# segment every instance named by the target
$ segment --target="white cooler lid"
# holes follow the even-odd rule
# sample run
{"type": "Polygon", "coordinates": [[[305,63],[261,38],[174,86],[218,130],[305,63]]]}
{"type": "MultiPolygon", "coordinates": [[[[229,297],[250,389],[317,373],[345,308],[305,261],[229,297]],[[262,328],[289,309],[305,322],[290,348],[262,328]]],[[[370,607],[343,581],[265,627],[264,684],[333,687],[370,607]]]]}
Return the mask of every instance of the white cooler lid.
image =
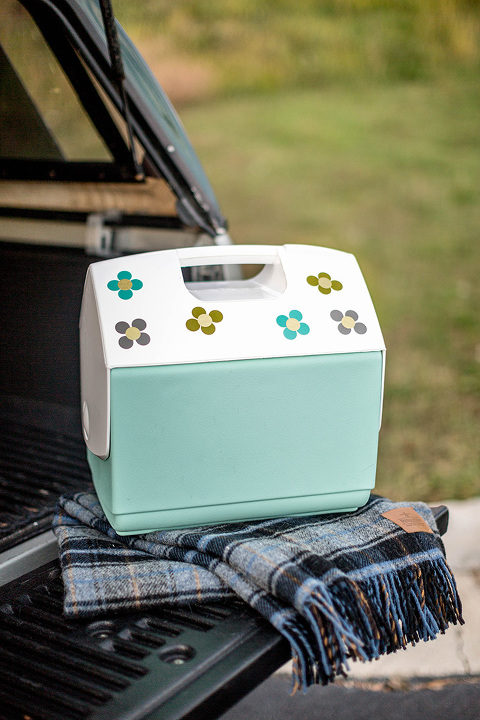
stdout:
{"type": "Polygon", "coordinates": [[[283,246],[212,246],[160,251],[117,258],[92,264],[87,273],[80,324],[81,346],[82,398],[87,444],[101,450],[97,455],[106,457],[109,433],[109,372],[111,368],[149,366],[248,359],[377,351],[384,351],[385,345],[372,301],[356,259],[352,254],[322,247],[291,244],[283,246]],[[184,283],[182,268],[198,265],[251,264],[265,265],[260,274],[250,280],[184,283]],[[93,442],[92,433],[103,437],[102,443],[93,442]]]}

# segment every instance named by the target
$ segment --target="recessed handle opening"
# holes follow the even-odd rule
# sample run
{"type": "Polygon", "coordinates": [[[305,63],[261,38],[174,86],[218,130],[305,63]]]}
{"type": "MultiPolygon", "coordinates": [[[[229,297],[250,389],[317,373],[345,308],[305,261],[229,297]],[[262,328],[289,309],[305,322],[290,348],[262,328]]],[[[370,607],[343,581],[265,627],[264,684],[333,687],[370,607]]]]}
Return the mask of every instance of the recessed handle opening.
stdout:
{"type": "MultiPolygon", "coordinates": [[[[186,288],[196,299],[204,301],[239,301],[275,298],[281,295],[286,290],[286,279],[280,264],[258,265],[238,265],[238,270],[244,276],[239,279],[222,279],[223,266],[214,266],[218,277],[213,277],[207,280],[187,280],[190,268],[182,268],[186,288]]],[[[192,269],[195,271],[202,270],[201,266],[192,269]]]]}
{"type": "Polygon", "coordinates": [[[277,297],[285,291],[287,284],[286,278],[277,248],[266,246],[251,247],[247,246],[222,246],[224,247],[193,248],[178,251],[182,273],[186,288],[196,299],[204,301],[239,301],[265,299],[277,297]]]}

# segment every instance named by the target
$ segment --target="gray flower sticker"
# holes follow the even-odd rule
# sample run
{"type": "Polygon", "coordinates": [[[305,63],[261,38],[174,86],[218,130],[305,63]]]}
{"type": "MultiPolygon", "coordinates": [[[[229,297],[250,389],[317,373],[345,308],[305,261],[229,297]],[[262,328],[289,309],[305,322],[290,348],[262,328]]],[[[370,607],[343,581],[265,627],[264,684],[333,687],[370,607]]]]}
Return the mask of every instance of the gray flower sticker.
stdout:
{"type": "Polygon", "coordinates": [[[352,310],[347,310],[345,314],[338,310],[333,310],[330,314],[331,318],[338,323],[338,329],[340,333],[346,335],[350,334],[352,329],[359,334],[365,334],[367,331],[367,327],[362,323],[358,322],[358,314],[352,310]]]}
{"type": "Polygon", "coordinates": [[[116,331],[123,336],[118,341],[119,345],[124,349],[129,349],[133,346],[135,341],[139,345],[144,346],[150,343],[150,336],[146,333],[142,332],[146,327],[146,322],[142,319],[134,319],[130,325],[126,322],[122,321],[117,323],[115,326],[116,331]]]}

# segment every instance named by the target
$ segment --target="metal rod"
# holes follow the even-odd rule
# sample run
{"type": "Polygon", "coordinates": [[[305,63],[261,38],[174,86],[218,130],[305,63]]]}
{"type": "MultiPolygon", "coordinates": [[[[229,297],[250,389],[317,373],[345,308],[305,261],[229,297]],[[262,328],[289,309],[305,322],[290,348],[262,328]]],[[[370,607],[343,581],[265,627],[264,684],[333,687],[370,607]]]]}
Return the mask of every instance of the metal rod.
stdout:
{"type": "Polygon", "coordinates": [[[105,31],[112,69],[122,103],[124,117],[127,128],[128,139],[134,171],[135,179],[139,181],[143,180],[145,176],[144,172],[137,159],[136,153],[128,99],[125,87],[125,75],[117,29],[114,15],[111,0],[99,0],[105,31]]]}

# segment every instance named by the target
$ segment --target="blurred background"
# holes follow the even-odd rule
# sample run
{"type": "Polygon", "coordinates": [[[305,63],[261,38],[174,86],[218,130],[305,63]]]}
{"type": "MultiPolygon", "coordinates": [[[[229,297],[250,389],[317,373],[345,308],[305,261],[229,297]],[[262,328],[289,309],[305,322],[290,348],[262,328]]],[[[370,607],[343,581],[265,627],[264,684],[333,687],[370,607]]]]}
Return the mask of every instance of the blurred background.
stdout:
{"type": "MultiPolygon", "coordinates": [[[[112,0],[116,15],[141,51],[176,108],[211,181],[235,243],[313,243],[355,253],[366,278],[383,329],[388,351],[383,427],[381,432],[377,490],[395,499],[434,501],[480,495],[480,2],[476,0],[168,0],[112,0]]],[[[87,125],[78,129],[53,101],[49,123],[72,157],[101,156],[102,150],[87,125]]],[[[24,18],[5,0],[2,5],[10,42],[9,53],[14,54],[16,44],[37,42],[24,18]]],[[[62,91],[61,80],[55,77],[41,103],[62,91]]],[[[44,70],[31,66],[26,69],[40,83],[46,83],[44,70]]]]}

